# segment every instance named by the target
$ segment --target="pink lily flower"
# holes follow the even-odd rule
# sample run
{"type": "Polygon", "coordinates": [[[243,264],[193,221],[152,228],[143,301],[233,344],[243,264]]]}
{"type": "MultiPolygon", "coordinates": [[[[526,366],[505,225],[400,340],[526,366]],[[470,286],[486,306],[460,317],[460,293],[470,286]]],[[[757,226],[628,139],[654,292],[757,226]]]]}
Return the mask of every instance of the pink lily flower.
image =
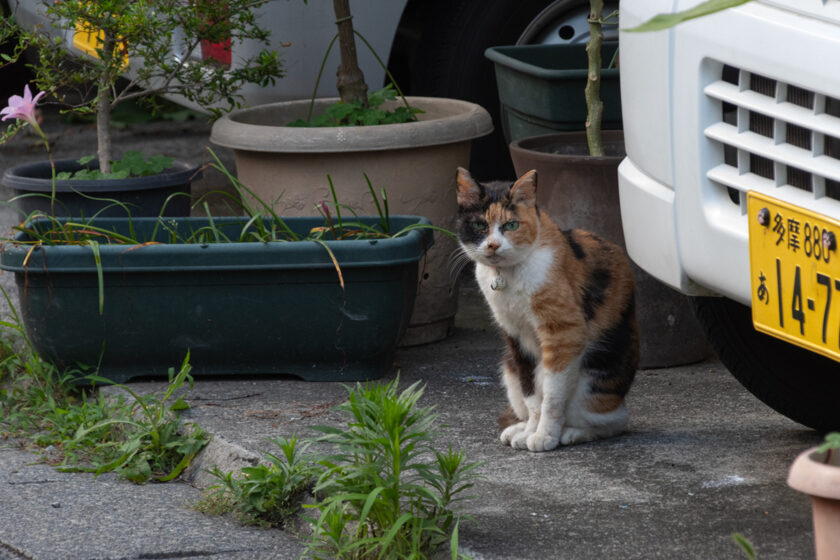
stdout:
{"type": "Polygon", "coordinates": [[[0,114],[4,115],[0,120],[4,121],[11,118],[27,121],[30,124],[43,136],[35,114],[35,107],[40,98],[47,93],[43,91],[39,92],[33,99],[30,89],[27,83],[24,88],[24,97],[16,95],[11,96],[8,101],[8,106],[0,109],[0,114]]]}

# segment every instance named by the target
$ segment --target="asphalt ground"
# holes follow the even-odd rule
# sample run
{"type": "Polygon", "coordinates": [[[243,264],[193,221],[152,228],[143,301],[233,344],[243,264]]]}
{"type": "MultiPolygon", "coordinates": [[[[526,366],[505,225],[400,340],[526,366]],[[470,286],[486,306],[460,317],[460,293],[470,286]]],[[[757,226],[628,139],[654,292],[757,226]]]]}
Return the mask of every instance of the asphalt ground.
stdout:
{"type": "MultiPolygon", "coordinates": [[[[442,342],[399,350],[389,380],[399,372],[401,387],[420,380],[426,387],[420,406],[434,406],[438,415],[436,443],[465,451],[468,460],[484,462],[481,479],[460,510],[474,519],[460,527],[462,551],[477,559],[745,558],[730,536],[739,531],[753,541],[762,560],[813,558],[813,549],[809,499],[786,486],[787,470],[798,452],[820,441],[820,435],[775,413],[742,388],[715,359],[676,368],[640,371],[627,401],[631,416],[628,433],[616,438],[535,454],[506,447],[499,442],[496,418],[506,405],[497,372],[503,346],[477,290],[465,281],[453,336],[442,342]]],[[[345,418],[333,408],[348,394],[342,383],[309,383],[281,377],[197,378],[184,418],[214,434],[214,441],[179,482],[138,486],[109,475],[62,473],[39,462],[38,456],[7,442],[0,447],[0,559],[124,559],[203,558],[221,559],[298,558],[303,549],[300,539],[286,531],[241,526],[234,518],[203,515],[193,506],[211,480],[204,471],[215,465],[236,470],[277,449],[269,440],[278,436],[313,435],[312,425],[341,425],[345,418]]],[[[117,146],[171,152],[201,163],[209,129],[198,122],[174,127],[167,123],[140,126],[118,134],[117,146]]],[[[44,158],[38,141],[23,136],[0,148],[0,169],[19,162],[44,158]]],[[[91,141],[91,127],[48,127],[57,157],[91,141]]],[[[131,383],[136,391],[160,389],[160,379],[131,383]]],[[[17,219],[12,211],[0,211],[0,225],[5,232],[17,219]]],[[[199,189],[224,187],[211,175],[199,189]]],[[[0,281],[16,298],[10,275],[1,275],[0,281]]]]}

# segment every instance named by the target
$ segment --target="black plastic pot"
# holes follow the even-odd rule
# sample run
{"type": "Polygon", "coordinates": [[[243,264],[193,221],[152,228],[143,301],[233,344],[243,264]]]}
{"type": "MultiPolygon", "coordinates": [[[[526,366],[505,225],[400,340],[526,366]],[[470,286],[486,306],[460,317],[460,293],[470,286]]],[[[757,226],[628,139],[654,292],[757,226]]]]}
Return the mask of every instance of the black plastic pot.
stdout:
{"type": "MultiPolygon", "coordinates": [[[[155,175],[122,179],[86,180],[55,180],[55,204],[51,202],[52,186],[52,168],[48,161],[19,165],[5,170],[0,184],[13,191],[13,196],[18,197],[14,204],[27,216],[35,211],[60,217],[127,217],[126,209],[113,201],[118,201],[126,206],[131,217],[188,216],[190,208],[191,181],[201,178],[201,169],[184,162],[175,161],[171,169],[155,175]]],[[[56,173],[77,171],[84,168],[92,169],[99,167],[96,159],[83,166],[73,159],[55,161],[56,173]]]]}
{"type": "MultiPolygon", "coordinates": [[[[104,304],[100,314],[97,264],[91,247],[80,245],[43,246],[29,253],[32,245],[8,244],[0,256],[0,268],[14,272],[19,291],[19,310],[29,337],[39,355],[63,368],[100,365],[99,374],[118,382],[137,376],[165,375],[169,367],[177,367],[190,350],[193,372],[198,375],[291,374],[306,380],[356,381],[379,378],[391,367],[395,348],[406,327],[416,294],[418,262],[433,241],[431,230],[415,230],[397,239],[325,241],[341,268],[343,289],[329,251],[316,242],[235,242],[231,243],[123,245],[102,243],[99,249],[103,281],[104,304]]],[[[168,242],[173,230],[185,235],[208,225],[206,218],[134,219],[94,219],[94,225],[126,234],[132,226],[138,240],[168,242]]],[[[213,220],[230,238],[237,239],[246,219],[230,217],[213,220]]],[[[286,223],[297,233],[305,234],[324,221],[318,218],[287,218],[286,223]]],[[[427,219],[411,216],[391,216],[392,232],[427,219]]],[[[47,227],[43,218],[31,227],[47,227]]],[[[28,235],[20,233],[16,240],[25,242],[28,235]]]]}

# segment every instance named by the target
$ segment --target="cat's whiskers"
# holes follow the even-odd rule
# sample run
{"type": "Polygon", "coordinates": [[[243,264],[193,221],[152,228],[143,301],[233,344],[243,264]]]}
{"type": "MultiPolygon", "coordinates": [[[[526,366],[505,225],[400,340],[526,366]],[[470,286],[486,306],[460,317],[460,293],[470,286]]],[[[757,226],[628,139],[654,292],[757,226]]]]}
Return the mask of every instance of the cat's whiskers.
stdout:
{"type": "Polygon", "coordinates": [[[466,266],[472,263],[473,261],[467,249],[462,246],[458,246],[455,251],[451,254],[448,260],[450,281],[453,287],[466,266]]]}

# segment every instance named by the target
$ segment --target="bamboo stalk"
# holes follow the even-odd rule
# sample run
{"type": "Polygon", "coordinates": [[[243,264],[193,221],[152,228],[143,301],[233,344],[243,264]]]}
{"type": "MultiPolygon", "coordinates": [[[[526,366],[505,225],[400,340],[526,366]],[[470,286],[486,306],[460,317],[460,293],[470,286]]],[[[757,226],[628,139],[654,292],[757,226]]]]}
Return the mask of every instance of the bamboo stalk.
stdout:
{"type": "Polygon", "coordinates": [[[588,57],[588,76],[585,94],[587,108],[586,133],[590,156],[604,156],[601,130],[603,115],[603,102],[600,97],[601,73],[602,62],[601,57],[601,50],[603,42],[602,17],[604,4],[604,0],[590,0],[590,14],[588,19],[590,30],[590,38],[586,49],[588,57]]]}

